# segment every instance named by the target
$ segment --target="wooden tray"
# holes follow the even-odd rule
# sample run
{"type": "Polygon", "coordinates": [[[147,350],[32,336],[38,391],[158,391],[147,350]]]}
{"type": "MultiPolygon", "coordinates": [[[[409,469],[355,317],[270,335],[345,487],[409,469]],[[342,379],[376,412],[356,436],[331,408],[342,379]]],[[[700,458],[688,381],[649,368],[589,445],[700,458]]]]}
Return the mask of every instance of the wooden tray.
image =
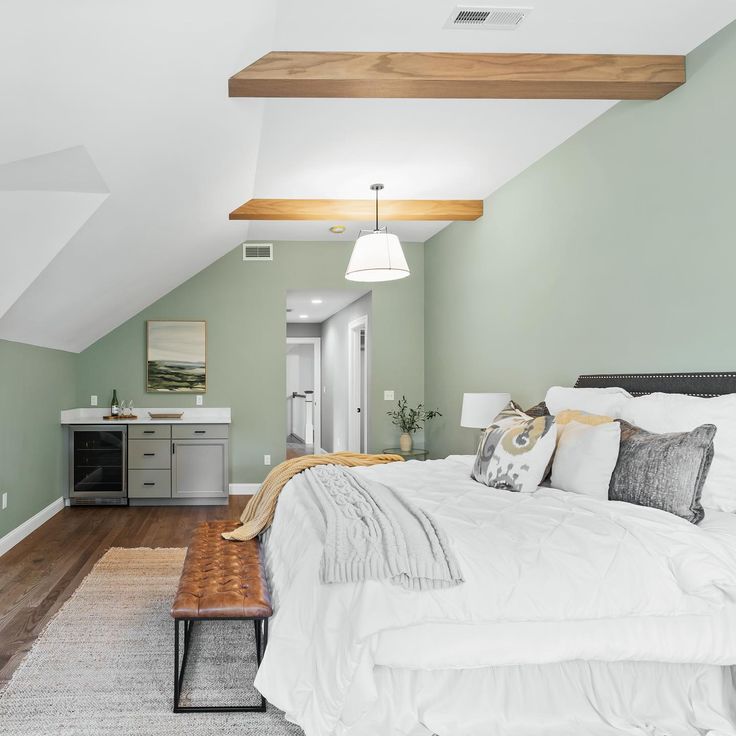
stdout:
{"type": "Polygon", "coordinates": [[[109,415],[107,416],[103,416],[103,420],[108,421],[122,421],[137,420],[139,416],[133,415],[129,415],[125,416],[121,415],[109,415]]]}
{"type": "Polygon", "coordinates": [[[183,417],[183,412],[173,413],[156,413],[148,412],[150,418],[158,420],[169,419],[179,420],[183,417]]]}

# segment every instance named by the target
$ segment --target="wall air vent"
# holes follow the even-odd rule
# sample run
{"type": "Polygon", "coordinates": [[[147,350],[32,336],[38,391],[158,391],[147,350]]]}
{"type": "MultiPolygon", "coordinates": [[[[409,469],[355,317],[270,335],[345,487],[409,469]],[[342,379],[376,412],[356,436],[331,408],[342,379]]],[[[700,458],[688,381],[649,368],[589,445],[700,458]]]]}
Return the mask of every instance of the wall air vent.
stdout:
{"type": "Polygon", "coordinates": [[[243,243],[243,261],[273,261],[273,245],[270,243],[243,243]]]}
{"type": "Polygon", "coordinates": [[[445,25],[446,28],[498,30],[516,30],[533,8],[528,7],[498,7],[476,6],[456,6],[445,25]]]}

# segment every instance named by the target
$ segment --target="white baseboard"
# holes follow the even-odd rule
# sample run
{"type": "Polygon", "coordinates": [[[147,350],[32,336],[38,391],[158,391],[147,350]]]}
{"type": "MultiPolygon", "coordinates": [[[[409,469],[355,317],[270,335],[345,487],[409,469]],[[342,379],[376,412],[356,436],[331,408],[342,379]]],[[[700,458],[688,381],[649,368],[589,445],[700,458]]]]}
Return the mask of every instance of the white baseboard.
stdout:
{"type": "Polygon", "coordinates": [[[53,502],[17,527],[9,532],[0,539],[0,555],[3,555],[64,508],[64,498],[60,497],[53,502]]]}
{"type": "Polygon", "coordinates": [[[229,495],[252,495],[256,493],[260,487],[261,483],[229,483],[229,495]]]}

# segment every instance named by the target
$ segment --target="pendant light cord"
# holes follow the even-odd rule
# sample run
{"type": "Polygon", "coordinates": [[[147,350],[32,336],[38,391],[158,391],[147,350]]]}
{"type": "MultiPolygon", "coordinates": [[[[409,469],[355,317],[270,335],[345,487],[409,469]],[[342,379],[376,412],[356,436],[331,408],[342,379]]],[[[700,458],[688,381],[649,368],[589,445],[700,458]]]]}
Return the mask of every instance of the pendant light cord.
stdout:
{"type": "Polygon", "coordinates": [[[378,188],[376,188],[375,193],[376,197],[375,206],[375,231],[378,231],[378,192],[378,188]]]}

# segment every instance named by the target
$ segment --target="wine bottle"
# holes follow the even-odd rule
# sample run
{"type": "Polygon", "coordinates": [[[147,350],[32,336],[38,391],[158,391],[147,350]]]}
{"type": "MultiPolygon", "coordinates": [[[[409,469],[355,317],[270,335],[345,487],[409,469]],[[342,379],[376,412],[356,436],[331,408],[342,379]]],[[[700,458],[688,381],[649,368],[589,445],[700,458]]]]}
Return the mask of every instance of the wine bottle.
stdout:
{"type": "Polygon", "coordinates": [[[116,389],[114,389],[111,404],[111,416],[118,416],[120,413],[120,408],[118,399],[116,389]]]}

